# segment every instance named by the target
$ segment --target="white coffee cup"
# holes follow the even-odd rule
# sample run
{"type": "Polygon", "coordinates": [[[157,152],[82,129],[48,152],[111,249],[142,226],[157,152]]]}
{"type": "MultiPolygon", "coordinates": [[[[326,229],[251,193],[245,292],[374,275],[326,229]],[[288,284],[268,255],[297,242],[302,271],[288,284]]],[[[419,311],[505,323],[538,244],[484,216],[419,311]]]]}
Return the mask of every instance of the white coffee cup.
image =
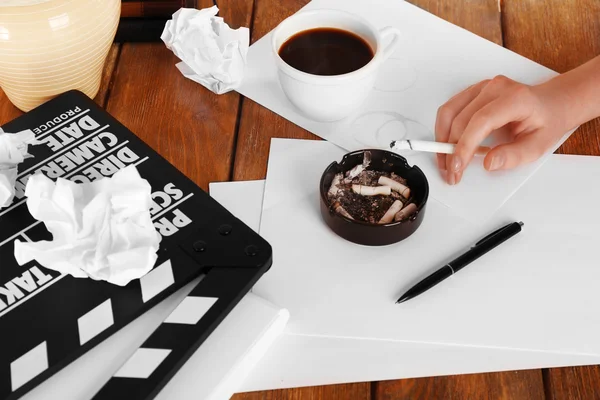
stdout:
{"type": "Polygon", "coordinates": [[[272,33],[272,49],[277,66],[280,84],[289,101],[307,117],[320,122],[330,122],[342,119],[356,112],[366,99],[373,87],[379,70],[384,61],[395,51],[401,34],[397,28],[386,27],[379,30],[363,18],[350,13],[338,10],[320,9],[321,10],[302,11],[284,20],[272,33]],[[291,37],[299,32],[315,28],[335,28],[349,31],[361,37],[371,46],[374,56],[369,63],[357,70],[346,74],[325,76],[306,73],[290,66],[279,55],[279,48],[291,37]],[[386,39],[391,37],[389,43],[385,45],[386,39]]]}

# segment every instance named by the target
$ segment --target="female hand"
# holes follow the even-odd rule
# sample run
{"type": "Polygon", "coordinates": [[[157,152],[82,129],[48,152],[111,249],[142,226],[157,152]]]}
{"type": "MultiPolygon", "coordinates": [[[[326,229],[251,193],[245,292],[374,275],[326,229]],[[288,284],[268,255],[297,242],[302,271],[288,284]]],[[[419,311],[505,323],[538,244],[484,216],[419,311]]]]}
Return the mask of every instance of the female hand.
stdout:
{"type": "Polygon", "coordinates": [[[449,184],[453,185],[459,183],[465,169],[471,161],[478,146],[495,130],[505,127],[513,141],[495,147],[485,156],[484,167],[488,170],[510,169],[536,160],[555,145],[568,130],[565,106],[566,102],[559,85],[548,85],[530,86],[522,84],[503,76],[498,76],[492,79],[480,82],[459,93],[439,108],[435,129],[436,141],[454,143],[456,147],[453,155],[438,154],[438,167],[449,184]]]}

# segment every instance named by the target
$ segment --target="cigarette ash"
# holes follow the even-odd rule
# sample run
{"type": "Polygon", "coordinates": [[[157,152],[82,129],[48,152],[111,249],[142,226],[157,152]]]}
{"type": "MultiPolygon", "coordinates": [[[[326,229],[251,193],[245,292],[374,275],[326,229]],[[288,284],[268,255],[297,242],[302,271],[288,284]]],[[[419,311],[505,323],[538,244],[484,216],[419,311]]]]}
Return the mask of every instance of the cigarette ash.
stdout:
{"type": "Polygon", "coordinates": [[[412,198],[406,179],[394,173],[368,169],[370,165],[370,152],[365,152],[363,163],[344,173],[339,173],[335,175],[328,193],[330,208],[334,211],[350,219],[376,224],[384,224],[408,219],[416,210],[416,205],[411,202],[412,198]]]}

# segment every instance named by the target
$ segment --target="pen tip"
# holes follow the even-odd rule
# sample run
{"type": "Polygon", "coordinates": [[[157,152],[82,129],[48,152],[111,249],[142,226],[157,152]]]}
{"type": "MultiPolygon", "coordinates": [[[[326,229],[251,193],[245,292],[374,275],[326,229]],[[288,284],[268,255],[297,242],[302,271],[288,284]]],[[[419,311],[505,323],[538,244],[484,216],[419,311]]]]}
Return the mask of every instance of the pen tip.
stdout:
{"type": "Polygon", "coordinates": [[[402,297],[396,301],[396,304],[399,304],[404,302],[408,300],[409,298],[404,296],[402,297]]]}
{"type": "Polygon", "coordinates": [[[395,140],[390,143],[390,148],[393,148],[395,145],[396,141],[395,140]]]}
{"type": "Polygon", "coordinates": [[[524,226],[524,224],[521,220],[519,223],[520,226],[524,226]]]}

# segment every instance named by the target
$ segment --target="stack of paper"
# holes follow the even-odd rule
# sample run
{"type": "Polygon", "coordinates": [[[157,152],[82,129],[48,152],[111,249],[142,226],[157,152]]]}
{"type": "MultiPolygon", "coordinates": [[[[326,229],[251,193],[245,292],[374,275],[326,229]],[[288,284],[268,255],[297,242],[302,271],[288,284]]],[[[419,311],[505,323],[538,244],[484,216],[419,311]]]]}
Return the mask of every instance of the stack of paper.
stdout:
{"type": "MultiPolygon", "coordinates": [[[[241,392],[272,389],[367,381],[514,370],[582,365],[592,365],[600,363],[600,356],[588,356],[564,353],[471,346],[448,345],[369,338],[355,338],[331,336],[296,334],[288,328],[267,353],[237,390],[241,392]]],[[[261,216],[265,181],[215,183],[210,185],[210,194],[231,212],[252,227],[256,227],[261,216]]],[[[567,156],[556,155],[541,169],[542,179],[534,179],[526,184],[518,194],[524,198],[533,192],[539,192],[545,177],[563,175],[574,169],[590,170],[590,174],[594,174],[600,166],[600,159],[591,157],[567,156]]],[[[543,209],[534,206],[524,211],[534,219],[545,218],[543,209]]],[[[310,141],[306,146],[313,146],[315,152],[323,145],[310,141]]],[[[570,191],[578,183],[572,181],[568,186],[570,191]]],[[[598,200],[592,196],[590,202],[598,200]]],[[[572,210],[577,213],[582,210],[572,210]]]]}
{"type": "Polygon", "coordinates": [[[429,200],[423,224],[408,240],[383,248],[356,245],[337,236],[324,223],[319,212],[318,182],[326,165],[343,157],[344,151],[331,143],[274,139],[271,144],[260,232],[273,246],[276,265],[254,286],[254,293],[289,309],[291,316],[289,331],[300,334],[370,338],[588,354],[600,354],[600,315],[595,305],[600,303],[600,292],[595,288],[600,275],[596,259],[596,244],[600,237],[594,230],[600,217],[594,205],[600,200],[600,189],[586,184],[592,177],[600,175],[600,165],[594,157],[584,158],[579,164],[564,162],[559,170],[539,171],[531,180],[532,187],[511,198],[502,211],[485,224],[474,225],[433,199],[429,200]],[[394,304],[400,295],[423,277],[444,265],[491,231],[511,221],[524,221],[524,231],[427,293],[401,305],[394,304]],[[557,177],[569,187],[568,195],[556,195],[557,177]]]}
{"type": "MultiPolygon", "coordinates": [[[[593,318],[573,320],[578,330],[594,332],[577,349],[566,351],[553,344],[572,341],[576,334],[565,329],[540,335],[531,303],[552,323],[557,305],[552,305],[547,314],[538,297],[565,279],[573,281],[587,261],[594,259],[585,254],[572,254],[568,271],[557,276],[540,274],[540,284],[535,281],[538,275],[531,271],[539,259],[551,272],[555,270],[551,258],[563,253],[560,246],[549,246],[555,250],[532,255],[506,267],[501,265],[510,249],[500,255],[499,248],[420,299],[411,300],[417,309],[425,309],[422,320],[453,318],[460,321],[438,331],[436,340],[428,339],[427,321],[413,323],[415,327],[406,326],[407,312],[400,304],[390,307],[401,292],[401,278],[390,283],[394,293],[386,299],[376,296],[388,278],[379,276],[385,271],[380,265],[364,263],[364,272],[353,275],[353,266],[332,262],[324,251],[312,251],[311,262],[300,268],[307,273],[303,279],[292,270],[299,269],[298,254],[292,248],[298,243],[306,243],[306,232],[326,230],[318,212],[317,188],[310,184],[313,176],[342,150],[326,142],[273,139],[263,209],[260,209],[265,183],[261,181],[211,184],[211,195],[232,212],[251,221],[262,215],[261,234],[271,223],[278,225],[277,234],[266,236],[275,243],[277,261],[255,289],[262,295],[276,297],[292,309],[290,322],[283,335],[242,386],[243,391],[361,381],[576,365],[596,364],[600,362],[600,353],[580,351],[595,342],[589,339],[599,332],[593,318]],[[455,301],[444,285],[456,285],[455,295],[470,294],[469,303],[477,303],[480,311],[459,318],[464,306],[453,311],[446,304],[455,301]],[[294,226],[299,236],[291,236],[278,215],[270,216],[281,204],[295,208],[294,226]],[[492,293],[473,292],[481,283],[499,281],[516,299],[498,297],[493,287],[486,286],[492,293]],[[311,292],[311,296],[299,289],[284,297],[279,287],[290,276],[311,292]],[[497,335],[491,328],[479,338],[467,331],[482,332],[482,326],[490,323],[487,319],[500,319],[505,325],[497,335]],[[295,203],[289,203],[296,193],[285,182],[300,177],[305,195],[295,203]],[[316,164],[314,171],[292,167],[309,153],[316,164]],[[487,309],[494,310],[495,303],[512,311],[505,315],[499,311],[488,316],[487,309]],[[462,336],[472,339],[458,344],[448,338],[462,336]],[[423,330],[421,337],[406,338],[406,333],[423,330]],[[272,171],[286,171],[288,179],[272,179],[279,175],[272,171]],[[376,326],[370,330],[363,329],[361,319],[376,326]],[[519,324],[508,322],[511,318],[520,320],[519,324]],[[305,224],[298,223],[303,219],[310,221],[305,224]],[[517,344],[529,341],[530,346],[517,344]],[[441,314],[451,312],[450,318],[441,314]],[[365,288],[370,285],[376,286],[371,290],[365,288]],[[517,293],[522,288],[525,295],[517,293]]],[[[592,205],[600,200],[600,189],[589,189],[583,183],[600,173],[600,158],[592,157],[554,155],[495,216],[494,220],[508,221],[520,216],[525,223],[525,246],[540,233],[547,232],[547,236],[564,237],[564,232],[578,232],[581,237],[598,237],[594,230],[600,214],[592,205]],[[563,201],[564,209],[542,201],[554,191],[546,182],[558,179],[571,196],[563,201]]],[[[576,289],[564,286],[569,298],[555,299],[566,303],[564,307],[594,314],[594,304],[573,306],[579,296],[576,289]]],[[[357,247],[356,255],[371,249],[341,241],[331,235],[324,243],[357,247]]],[[[406,248],[400,244],[378,249],[378,252],[406,248]]],[[[557,326],[569,315],[558,315],[557,326]]],[[[468,242],[458,240],[459,250],[468,242]]]]}

